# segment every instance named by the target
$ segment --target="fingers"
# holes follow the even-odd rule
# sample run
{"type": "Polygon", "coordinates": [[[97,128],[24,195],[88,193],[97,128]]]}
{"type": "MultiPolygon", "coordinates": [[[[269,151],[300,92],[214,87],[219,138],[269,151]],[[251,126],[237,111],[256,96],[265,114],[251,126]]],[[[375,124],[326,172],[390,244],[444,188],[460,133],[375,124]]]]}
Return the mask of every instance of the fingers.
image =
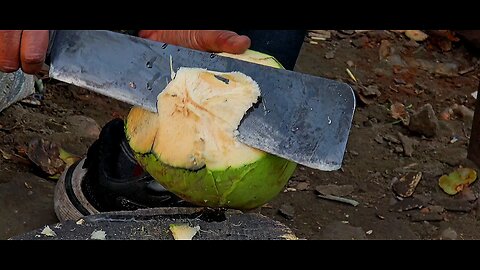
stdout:
{"type": "Polygon", "coordinates": [[[38,72],[41,70],[46,57],[46,53],[48,48],[49,38],[49,30],[24,30],[22,34],[20,52],[21,67],[24,72],[29,74],[33,74],[38,72]]]}
{"type": "Polygon", "coordinates": [[[20,65],[20,59],[19,61],[20,53],[20,45],[22,33],[22,30],[0,30],[0,71],[5,72],[13,72],[19,69],[20,65]]]}
{"type": "Polygon", "coordinates": [[[232,31],[218,30],[143,30],[138,34],[142,37],[157,41],[198,50],[213,52],[224,52],[236,54],[240,54],[246,51],[250,47],[251,41],[247,36],[241,36],[232,31]]]}
{"type": "Polygon", "coordinates": [[[215,30],[207,30],[203,31],[199,30],[194,30],[192,34],[190,34],[194,37],[190,40],[197,43],[191,44],[201,50],[216,52],[224,52],[236,54],[240,54],[246,51],[250,46],[251,41],[248,37],[239,35],[234,32],[229,31],[215,30]]]}

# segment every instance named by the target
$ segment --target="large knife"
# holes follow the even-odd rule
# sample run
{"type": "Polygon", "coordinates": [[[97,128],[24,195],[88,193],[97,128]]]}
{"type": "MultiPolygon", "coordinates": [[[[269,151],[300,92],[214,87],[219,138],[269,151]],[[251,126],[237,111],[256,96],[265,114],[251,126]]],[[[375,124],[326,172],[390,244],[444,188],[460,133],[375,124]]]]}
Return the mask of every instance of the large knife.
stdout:
{"type": "Polygon", "coordinates": [[[56,30],[50,44],[48,56],[50,65],[49,76],[54,79],[79,86],[127,103],[140,106],[157,113],[157,97],[171,80],[171,68],[175,71],[181,67],[195,67],[222,72],[239,71],[249,76],[258,83],[261,90],[261,99],[244,117],[238,129],[240,141],[250,146],[312,168],[327,171],[337,170],[341,167],[355,108],[355,97],[351,87],[341,82],[291,71],[273,68],[208,53],[175,46],[110,31],[89,30],[85,31],[56,30]]]}

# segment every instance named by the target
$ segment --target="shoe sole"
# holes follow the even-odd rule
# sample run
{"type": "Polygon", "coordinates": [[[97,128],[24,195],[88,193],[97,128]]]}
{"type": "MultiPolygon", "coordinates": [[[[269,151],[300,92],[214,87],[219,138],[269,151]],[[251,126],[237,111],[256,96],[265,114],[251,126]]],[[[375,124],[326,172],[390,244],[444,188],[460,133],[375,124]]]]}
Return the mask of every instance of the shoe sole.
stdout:
{"type": "Polygon", "coordinates": [[[87,170],[82,167],[86,159],[84,158],[70,166],[62,173],[56,185],[54,193],[54,208],[57,218],[62,222],[69,220],[77,220],[85,216],[101,213],[94,207],[93,207],[83,194],[81,187],[82,182],[87,171],[87,170]]]}

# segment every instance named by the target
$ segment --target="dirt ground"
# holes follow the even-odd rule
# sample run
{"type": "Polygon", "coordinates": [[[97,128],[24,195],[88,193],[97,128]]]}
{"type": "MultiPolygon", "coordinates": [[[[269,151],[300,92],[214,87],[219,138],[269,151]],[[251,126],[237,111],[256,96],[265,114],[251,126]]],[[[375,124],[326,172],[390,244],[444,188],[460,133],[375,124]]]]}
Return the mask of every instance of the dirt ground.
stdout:
{"type": "MultiPolygon", "coordinates": [[[[461,166],[478,169],[465,158],[471,126],[471,111],[474,107],[475,99],[471,94],[477,90],[479,83],[479,61],[468,47],[461,41],[450,42],[448,38],[433,37],[421,42],[413,42],[403,34],[388,31],[346,32],[330,31],[331,36],[325,40],[317,40],[318,45],[305,42],[296,67],[297,71],[344,81],[353,85],[358,94],[358,103],[342,170],[324,173],[299,166],[284,192],[261,209],[262,213],[291,227],[298,237],[308,239],[480,239],[477,199],[480,189],[476,181],[469,188],[454,196],[447,195],[438,185],[438,178],[461,166]],[[430,103],[437,119],[429,119],[439,125],[434,136],[428,136],[428,122],[415,129],[392,117],[390,106],[396,102],[403,103],[412,123],[413,114],[425,104],[430,103]],[[359,202],[357,206],[319,198],[316,186],[331,185],[335,188],[351,189],[342,196],[359,202]],[[415,174],[422,172],[421,180],[411,196],[403,198],[392,189],[403,176],[415,174]],[[467,106],[463,113],[446,113],[454,104],[467,106]],[[347,67],[356,80],[357,84],[346,71],[347,67]]],[[[41,105],[19,103],[0,113],[0,240],[57,222],[53,209],[53,188],[56,181],[43,176],[22,154],[31,139],[40,137],[61,144],[66,150],[82,156],[95,139],[95,132],[78,124],[72,116],[81,115],[92,118],[101,126],[116,117],[124,117],[129,109],[127,105],[76,87],[56,82],[47,82],[41,105]]]]}

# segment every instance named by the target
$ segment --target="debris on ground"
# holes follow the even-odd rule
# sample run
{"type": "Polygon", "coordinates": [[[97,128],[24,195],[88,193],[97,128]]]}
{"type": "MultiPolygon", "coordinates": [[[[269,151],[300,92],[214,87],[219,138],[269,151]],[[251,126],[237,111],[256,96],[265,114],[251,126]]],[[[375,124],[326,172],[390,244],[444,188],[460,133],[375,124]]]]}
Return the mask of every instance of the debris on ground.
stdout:
{"type": "Polygon", "coordinates": [[[450,227],[447,228],[443,230],[442,231],[440,235],[440,240],[456,240],[458,237],[458,235],[456,231],[450,227]]]}
{"type": "Polygon", "coordinates": [[[39,138],[34,138],[29,142],[27,151],[26,153],[28,158],[45,173],[50,176],[61,174],[65,168],[65,163],[60,157],[60,147],[58,144],[39,138]]]}
{"type": "Polygon", "coordinates": [[[301,182],[296,185],[296,190],[300,191],[304,191],[309,189],[310,184],[307,182],[301,182]]]}
{"type": "Polygon", "coordinates": [[[390,211],[397,212],[401,212],[408,211],[416,209],[419,209],[425,206],[425,203],[420,200],[420,199],[412,197],[410,197],[396,202],[390,209],[390,211]]]}
{"type": "Polygon", "coordinates": [[[12,155],[8,153],[4,150],[0,149],[0,153],[5,160],[9,160],[12,159],[12,155]]]}
{"type": "Polygon", "coordinates": [[[41,234],[46,236],[49,237],[53,237],[57,236],[55,232],[54,232],[47,224],[41,232],[41,234]]]}
{"type": "Polygon", "coordinates": [[[412,196],[416,188],[422,177],[422,172],[410,172],[403,176],[397,181],[393,184],[393,191],[399,196],[404,198],[412,196]]]}
{"type": "Polygon", "coordinates": [[[437,134],[439,126],[438,120],[431,104],[428,103],[418,109],[410,118],[410,122],[408,128],[409,126],[410,131],[423,135],[427,137],[433,137],[437,134]]]}
{"type": "Polygon", "coordinates": [[[77,161],[79,157],[70,153],[63,149],[57,144],[53,142],[39,138],[33,138],[29,143],[26,152],[28,159],[52,179],[58,179],[59,175],[64,171],[65,167],[70,165],[77,161]]]}
{"type": "Polygon", "coordinates": [[[429,222],[436,221],[441,221],[445,219],[441,213],[432,212],[426,213],[418,212],[414,212],[410,214],[410,218],[412,222],[418,222],[431,221],[429,222]]]}
{"type": "Polygon", "coordinates": [[[327,40],[331,38],[331,32],[327,30],[308,30],[307,37],[308,37],[307,41],[313,40],[314,41],[323,41],[327,40]]]}
{"type": "Polygon", "coordinates": [[[392,44],[387,40],[382,40],[380,44],[379,51],[379,59],[382,60],[386,59],[392,52],[392,44]]]}
{"type": "Polygon", "coordinates": [[[197,226],[193,227],[187,224],[170,224],[169,228],[175,240],[192,240],[195,235],[200,231],[200,226],[197,226]]]}
{"type": "Polygon", "coordinates": [[[406,36],[411,39],[418,42],[425,41],[428,37],[428,35],[423,32],[419,30],[406,30],[405,33],[406,36]]]}
{"type": "Polygon", "coordinates": [[[331,50],[333,51],[330,51],[325,54],[325,58],[328,59],[333,59],[335,56],[335,51],[331,50]]]}
{"type": "Polygon", "coordinates": [[[293,219],[295,214],[295,210],[293,206],[291,204],[285,203],[286,204],[282,204],[278,211],[279,211],[279,215],[280,214],[287,219],[291,220],[292,219],[293,219]]]}
{"type": "Polygon", "coordinates": [[[351,185],[341,185],[329,184],[327,185],[319,185],[315,187],[315,190],[319,193],[325,195],[343,196],[347,196],[351,194],[354,190],[354,187],[351,185]]]}
{"type": "Polygon", "coordinates": [[[316,195],[320,198],[329,200],[334,201],[340,202],[342,203],[349,204],[355,207],[359,205],[359,202],[355,200],[342,197],[326,194],[327,195],[320,194],[318,195],[316,195]]]}
{"type": "Polygon", "coordinates": [[[99,137],[101,129],[100,125],[93,119],[89,117],[81,115],[72,115],[74,116],[67,117],[65,120],[68,125],[70,129],[75,130],[77,136],[85,138],[93,139],[97,139],[99,137]]]}
{"type": "Polygon", "coordinates": [[[410,121],[410,116],[405,107],[404,104],[398,102],[394,102],[390,107],[390,109],[391,117],[396,120],[401,120],[404,125],[408,126],[408,125],[410,121]]]}
{"type": "Polygon", "coordinates": [[[451,108],[454,113],[462,119],[467,122],[467,121],[469,122],[473,121],[474,111],[468,108],[464,105],[462,105],[454,104],[451,108]]]}
{"type": "Polygon", "coordinates": [[[320,198],[339,202],[349,204],[355,207],[359,205],[359,202],[355,200],[346,198],[343,197],[350,195],[354,190],[354,187],[351,185],[338,185],[330,184],[328,185],[320,185],[315,187],[316,191],[320,194],[316,195],[320,198]]]}
{"type": "Polygon", "coordinates": [[[398,135],[399,139],[402,144],[404,155],[408,157],[412,157],[414,149],[413,147],[414,143],[414,141],[408,137],[399,132],[398,135]]]}
{"type": "Polygon", "coordinates": [[[477,175],[476,171],[470,168],[459,168],[452,172],[448,175],[442,175],[439,180],[439,185],[445,193],[450,195],[454,195],[461,191],[466,187],[471,184],[477,179],[477,175]]]}
{"type": "Polygon", "coordinates": [[[91,234],[90,239],[93,240],[106,240],[106,232],[102,230],[94,230],[91,234]]]}
{"type": "Polygon", "coordinates": [[[366,234],[361,227],[355,227],[349,224],[347,224],[337,221],[336,221],[327,225],[322,231],[322,238],[328,240],[366,240],[366,234]]]}
{"type": "Polygon", "coordinates": [[[446,210],[452,212],[463,212],[467,213],[473,210],[474,205],[468,201],[467,200],[452,198],[445,198],[443,199],[438,199],[437,202],[440,205],[446,210]]]}

